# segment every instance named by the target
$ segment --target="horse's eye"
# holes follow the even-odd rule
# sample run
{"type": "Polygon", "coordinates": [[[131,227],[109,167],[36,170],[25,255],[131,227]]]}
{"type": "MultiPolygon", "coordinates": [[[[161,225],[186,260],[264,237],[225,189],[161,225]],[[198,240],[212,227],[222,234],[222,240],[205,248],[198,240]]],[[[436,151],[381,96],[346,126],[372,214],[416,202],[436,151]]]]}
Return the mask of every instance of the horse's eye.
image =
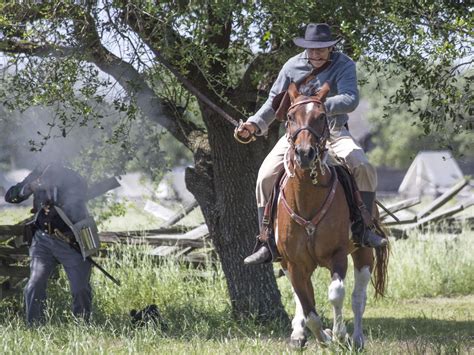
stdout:
{"type": "Polygon", "coordinates": [[[293,114],[288,114],[287,116],[287,120],[293,122],[294,120],[295,119],[293,114]]]}

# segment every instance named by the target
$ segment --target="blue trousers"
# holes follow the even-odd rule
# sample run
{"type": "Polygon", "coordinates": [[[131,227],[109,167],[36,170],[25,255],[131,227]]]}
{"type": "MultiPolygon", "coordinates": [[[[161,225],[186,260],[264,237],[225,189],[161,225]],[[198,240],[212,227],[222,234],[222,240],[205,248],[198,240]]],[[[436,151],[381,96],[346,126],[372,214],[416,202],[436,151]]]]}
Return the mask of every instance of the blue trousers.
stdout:
{"type": "Polygon", "coordinates": [[[29,252],[31,258],[30,267],[30,276],[24,291],[27,324],[40,323],[44,321],[44,310],[46,298],[46,290],[48,280],[57,265],[62,264],[69,280],[71,292],[73,300],[72,310],[75,315],[88,320],[90,316],[92,308],[92,292],[90,284],[91,269],[92,265],[88,260],[84,261],[81,254],[72,248],[65,242],[54,238],[39,230],[35,234],[29,252]]]}

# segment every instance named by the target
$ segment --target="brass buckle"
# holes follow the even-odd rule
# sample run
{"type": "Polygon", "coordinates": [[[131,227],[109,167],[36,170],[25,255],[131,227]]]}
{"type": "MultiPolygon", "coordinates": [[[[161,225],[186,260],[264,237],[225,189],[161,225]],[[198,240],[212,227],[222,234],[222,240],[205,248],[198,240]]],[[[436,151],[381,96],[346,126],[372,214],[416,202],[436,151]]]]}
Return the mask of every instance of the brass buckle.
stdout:
{"type": "Polygon", "coordinates": [[[58,229],[56,227],[54,230],[54,234],[57,238],[58,239],[64,242],[69,243],[70,243],[70,239],[58,229]]]}

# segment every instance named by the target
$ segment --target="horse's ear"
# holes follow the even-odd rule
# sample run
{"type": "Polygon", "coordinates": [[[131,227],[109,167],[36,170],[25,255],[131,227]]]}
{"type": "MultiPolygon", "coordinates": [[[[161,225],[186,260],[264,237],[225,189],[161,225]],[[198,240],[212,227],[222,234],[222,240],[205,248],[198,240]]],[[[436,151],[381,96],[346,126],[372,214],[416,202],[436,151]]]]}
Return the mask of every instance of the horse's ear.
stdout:
{"type": "Polygon", "coordinates": [[[298,91],[297,85],[293,82],[291,82],[287,90],[288,93],[290,97],[291,103],[293,103],[300,94],[298,91]]]}
{"type": "Polygon", "coordinates": [[[321,87],[319,91],[317,92],[316,96],[321,102],[325,101],[326,97],[328,94],[330,90],[330,86],[328,82],[325,82],[321,87]]]}

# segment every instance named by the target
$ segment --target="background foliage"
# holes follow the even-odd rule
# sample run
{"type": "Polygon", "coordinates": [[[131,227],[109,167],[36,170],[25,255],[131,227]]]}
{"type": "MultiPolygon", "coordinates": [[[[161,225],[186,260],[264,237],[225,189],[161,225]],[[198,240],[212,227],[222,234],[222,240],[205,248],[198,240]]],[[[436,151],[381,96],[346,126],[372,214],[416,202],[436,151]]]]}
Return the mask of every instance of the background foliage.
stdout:
{"type": "MultiPolygon", "coordinates": [[[[407,104],[391,105],[391,100],[402,85],[403,76],[393,76],[389,78],[372,75],[365,70],[362,64],[359,70],[359,79],[362,83],[361,88],[361,97],[369,103],[370,107],[366,117],[370,125],[372,149],[369,153],[369,159],[375,166],[385,166],[394,168],[405,169],[409,167],[417,153],[423,150],[450,150],[457,160],[474,163],[474,131],[470,129],[458,130],[451,121],[447,121],[442,129],[427,133],[422,122],[416,119],[416,115],[411,112],[407,104]]],[[[466,81],[467,73],[458,79],[461,83],[466,81]]],[[[421,101],[425,102],[427,98],[423,96],[421,101]]]]}
{"type": "MultiPolygon", "coordinates": [[[[153,129],[146,118],[137,119],[137,108],[133,96],[133,88],[123,88],[110,76],[101,74],[87,51],[76,51],[92,34],[87,33],[82,17],[89,15],[105,48],[119,54],[138,70],[175,117],[193,121],[202,126],[201,113],[195,99],[166,67],[160,64],[160,58],[166,58],[186,77],[200,77],[213,96],[231,106],[245,117],[252,113],[248,106],[232,98],[232,92],[243,86],[258,88],[254,107],[259,107],[280,66],[296,50],[289,39],[301,34],[305,23],[327,21],[344,40],[341,48],[364,66],[364,75],[368,82],[364,91],[381,95],[369,95],[373,112],[370,118],[375,125],[377,149],[371,154],[375,163],[405,168],[413,154],[433,138],[439,147],[451,149],[459,155],[469,154],[473,120],[473,95],[470,86],[472,79],[473,10],[466,1],[359,1],[355,7],[352,1],[300,1],[291,2],[259,1],[250,3],[210,2],[203,4],[187,0],[176,2],[161,2],[157,4],[147,1],[88,3],[85,7],[56,2],[26,5],[1,2],[2,14],[0,18],[1,50],[12,55],[4,59],[8,74],[3,77],[0,93],[7,108],[23,110],[35,106],[51,108],[51,130],[60,135],[69,135],[74,127],[87,125],[92,128],[102,129],[110,123],[101,111],[104,101],[116,110],[113,134],[107,138],[106,143],[117,143],[128,152],[114,163],[139,157],[138,161],[158,162],[163,155],[156,147],[162,130],[153,129]],[[132,126],[139,126],[140,143],[149,145],[139,152],[132,134],[128,132],[132,126]],[[223,32],[230,31],[229,43],[220,43],[218,38],[223,32]],[[397,130],[407,133],[395,141],[397,130]],[[421,137],[431,133],[430,138],[421,137]]],[[[41,149],[52,132],[45,131],[32,140],[33,149],[41,149]]],[[[173,161],[185,157],[176,148],[165,155],[179,154],[173,161]]],[[[11,115],[12,125],[19,118],[11,115]]]]}
{"type": "MultiPolygon", "coordinates": [[[[345,38],[341,48],[357,61],[366,65],[369,77],[380,76],[390,83],[397,77],[402,82],[389,97],[388,106],[406,108],[425,133],[450,131],[455,135],[472,129],[473,94],[471,89],[473,54],[473,9],[468,1],[421,0],[365,1],[317,1],[302,0],[287,2],[268,0],[237,2],[227,0],[198,2],[188,0],[155,2],[137,0],[133,1],[41,2],[0,2],[0,50],[4,55],[3,66],[9,75],[3,77],[0,86],[0,97],[7,107],[22,110],[33,105],[43,106],[53,113],[50,127],[61,135],[68,135],[72,128],[86,125],[95,130],[106,129],[101,109],[107,102],[118,112],[113,130],[105,143],[116,143],[124,149],[105,155],[104,165],[114,161],[122,164],[133,157],[139,157],[139,163],[149,163],[149,170],[155,173],[163,157],[156,145],[155,124],[162,127],[193,154],[194,167],[187,169],[187,186],[199,202],[227,279],[230,300],[235,314],[247,316],[256,312],[265,315],[284,316],[278,291],[269,267],[262,267],[251,278],[239,259],[250,249],[257,227],[256,223],[236,223],[235,206],[239,205],[241,217],[249,221],[256,219],[253,191],[258,165],[275,141],[277,129],[272,129],[268,139],[261,139],[247,147],[240,146],[230,138],[232,127],[193,94],[187,81],[236,119],[244,119],[258,108],[283,63],[300,50],[292,44],[291,38],[302,34],[307,22],[328,22],[336,34],[345,38]],[[133,136],[151,145],[134,144],[133,136]],[[140,117],[151,124],[142,126],[140,117]]],[[[100,160],[97,152],[108,153],[108,148],[93,150],[87,153],[94,162],[100,160]]],[[[40,146],[50,136],[48,129],[35,143],[40,146]]]]}

